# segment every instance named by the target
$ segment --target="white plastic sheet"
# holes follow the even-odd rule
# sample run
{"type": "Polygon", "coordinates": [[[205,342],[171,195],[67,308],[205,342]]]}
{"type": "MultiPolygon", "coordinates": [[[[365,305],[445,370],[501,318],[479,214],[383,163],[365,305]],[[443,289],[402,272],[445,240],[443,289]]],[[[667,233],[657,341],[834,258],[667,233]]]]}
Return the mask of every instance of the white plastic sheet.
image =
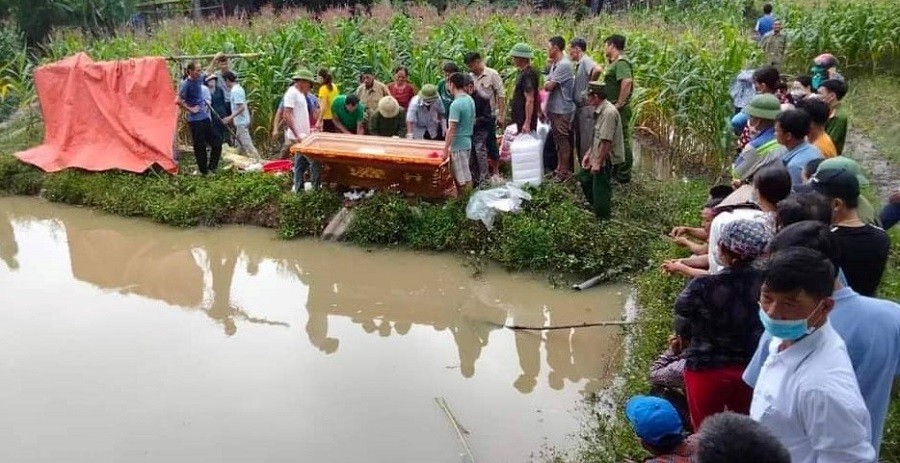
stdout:
{"type": "Polygon", "coordinates": [[[492,229],[497,212],[519,212],[522,201],[531,199],[531,195],[519,188],[509,183],[504,186],[480,191],[473,194],[468,203],[466,209],[466,215],[469,220],[481,220],[489,231],[492,229]]]}

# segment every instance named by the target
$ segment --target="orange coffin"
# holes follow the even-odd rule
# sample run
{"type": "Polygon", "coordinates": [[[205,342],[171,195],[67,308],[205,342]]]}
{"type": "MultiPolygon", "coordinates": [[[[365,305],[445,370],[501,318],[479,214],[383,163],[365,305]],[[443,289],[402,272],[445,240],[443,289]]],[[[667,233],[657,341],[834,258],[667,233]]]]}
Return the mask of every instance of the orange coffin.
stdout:
{"type": "Polygon", "coordinates": [[[386,188],[396,188],[403,192],[425,197],[438,198],[451,195],[455,190],[448,163],[441,160],[443,142],[328,133],[315,133],[291,148],[291,153],[303,155],[322,164],[321,179],[323,183],[335,183],[345,187],[386,188]]]}

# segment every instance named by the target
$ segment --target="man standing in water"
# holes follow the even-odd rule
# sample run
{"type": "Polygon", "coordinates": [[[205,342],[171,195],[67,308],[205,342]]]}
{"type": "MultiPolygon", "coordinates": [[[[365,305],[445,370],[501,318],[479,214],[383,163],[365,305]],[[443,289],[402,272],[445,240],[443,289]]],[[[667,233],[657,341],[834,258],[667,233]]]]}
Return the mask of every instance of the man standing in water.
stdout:
{"type": "Polygon", "coordinates": [[[194,154],[201,174],[206,175],[216,170],[220,159],[222,146],[220,138],[215,136],[206,102],[203,97],[203,79],[199,66],[194,61],[187,65],[187,78],[181,83],[177,104],[187,111],[187,119],[193,144],[194,154]],[[206,153],[209,146],[209,154],[206,153]]]}
{"type": "Polygon", "coordinates": [[[605,55],[610,64],[605,71],[604,77],[606,98],[618,109],[623,126],[625,161],[617,167],[614,177],[619,183],[630,183],[633,158],[631,143],[631,109],[629,102],[633,87],[633,79],[632,64],[622,55],[625,49],[626,39],[620,35],[612,35],[605,40],[605,55]]]}
{"type": "Polygon", "coordinates": [[[518,74],[511,102],[512,114],[512,122],[517,125],[518,133],[530,133],[536,129],[540,106],[537,94],[539,83],[538,75],[531,65],[533,57],[533,49],[525,43],[516,43],[510,51],[509,55],[518,70],[518,74]]]}

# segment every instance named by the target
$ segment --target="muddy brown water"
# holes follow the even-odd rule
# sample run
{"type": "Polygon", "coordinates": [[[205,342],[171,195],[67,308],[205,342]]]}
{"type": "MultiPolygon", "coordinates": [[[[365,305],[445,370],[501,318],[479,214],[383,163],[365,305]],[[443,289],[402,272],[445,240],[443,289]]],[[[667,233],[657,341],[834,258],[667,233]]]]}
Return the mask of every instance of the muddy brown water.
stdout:
{"type": "Polygon", "coordinates": [[[180,230],[27,198],[0,198],[0,461],[17,462],[437,462],[460,463],[463,447],[434,397],[443,397],[464,429],[478,462],[528,462],[545,444],[567,448],[579,426],[578,401],[586,393],[608,388],[623,341],[617,328],[593,328],[546,332],[515,332],[499,327],[506,321],[527,325],[583,323],[620,318],[627,289],[617,285],[579,293],[551,288],[543,278],[491,269],[476,280],[459,258],[402,251],[376,251],[312,241],[279,242],[269,230],[242,227],[180,230]]]}

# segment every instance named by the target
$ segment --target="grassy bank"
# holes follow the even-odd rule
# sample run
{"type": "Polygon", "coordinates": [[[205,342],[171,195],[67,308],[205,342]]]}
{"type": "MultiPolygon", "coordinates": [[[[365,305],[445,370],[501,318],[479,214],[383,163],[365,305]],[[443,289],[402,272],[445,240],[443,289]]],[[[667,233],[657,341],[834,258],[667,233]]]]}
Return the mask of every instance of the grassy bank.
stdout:
{"type": "MultiPolygon", "coordinates": [[[[582,202],[572,185],[545,185],[533,192],[534,198],[526,203],[521,213],[500,215],[490,232],[479,222],[465,219],[465,198],[438,204],[404,198],[392,192],[380,192],[356,208],[356,218],[347,233],[348,241],[363,245],[406,246],[420,250],[457,252],[479,259],[492,259],[511,269],[547,272],[554,277],[584,277],[604,273],[610,278],[632,274],[651,263],[650,257],[656,237],[696,210],[683,204],[699,187],[692,183],[665,183],[643,179],[616,190],[614,221],[598,223],[582,202]]],[[[41,196],[50,201],[96,208],[112,214],[148,218],[157,222],[179,227],[248,224],[277,228],[280,236],[287,239],[320,234],[330,218],[342,205],[337,193],[325,190],[295,195],[288,192],[288,178],[262,174],[223,173],[209,178],[186,175],[135,174],[115,172],[95,173],[71,170],[47,175],[9,155],[0,156],[0,193],[41,196]]]]}

